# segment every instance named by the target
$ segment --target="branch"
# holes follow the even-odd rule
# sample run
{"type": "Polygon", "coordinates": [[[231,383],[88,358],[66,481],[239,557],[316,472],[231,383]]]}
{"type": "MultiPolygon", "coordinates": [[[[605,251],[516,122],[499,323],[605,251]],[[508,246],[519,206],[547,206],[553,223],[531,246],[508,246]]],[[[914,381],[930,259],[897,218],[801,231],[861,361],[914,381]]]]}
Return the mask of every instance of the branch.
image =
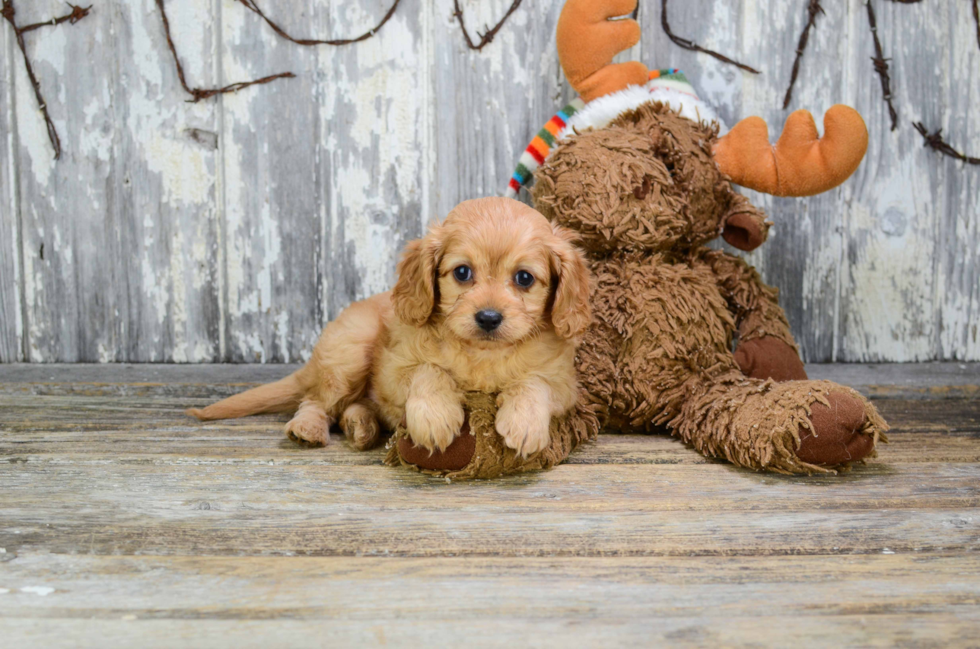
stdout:
{"type": "Polygon", "coordinates": [[[662,12],[661,19],[663,30],[672,42],[685,49],[702,53],[707,54],[725,63],[733,65],[741,69],[754,74],[761,74],[760,71],[747,65],[732,59],[715,51],[703,47],[688,39],[676,36],[671,30],[668,20],[668,0],[662,0],[662,12]]]}
{"type": "Polygon", "coordinates": [[[478,43],[474,43],[466,27],[464,20],[463,12],[459,4],[459,0],[454,0],[454,11],[453,16],[457,19],[466,42],[470,49],[479,51],[483,49],[487,44],[491,43],[498,32],[511,15],[518,9],[521,4],[522,0],[514,0],[508,10],[497,24],[490,28],[484,27],[485,30],[483,34],[478,34],[480,40],[478,43]]]}
{"type": "Polygon", "coordinates": [[[10,24],[23,57],[24,63],[36,100],[45,123],[49,138],[54,150],[54,160],[61,158],[62,149],[59,135],[47,108],[40,85],[27,52],[24,34],[46,26],[53,26],[68,22],[73,25],[87,16],[92,7],[84,8],[72,5],[72,13],[43,22],[31,24],[23,27],[18,27],[15,17],[16,11],[13,0],[3,0],[0,16],[10,24]]]}
{"type": "Polygon", "coordinates": [[[72,8],[71,12],[62,16],[55,18],[45,22],[40,22],[21,27],[17,30],[21,33],[24,33],[45,27],[58,25],[64,22],[68,22],[73,25],[87,16],[92,8],[91,6],[85,8],[68,3],[68,6],[72,8]]]}
{"type": "MultiPolygon", "coordinates": [[[[898,122],[898,116],[893,104],[893,99],[891,91],[891,81],[889,71],[888,59],[884,58],[883,50],[878,36],[875,12],[870,0],[866,4],[871,33],[872,33],[876,56],[872,58],[875,70],[880,77],[884,100],[887,105],[892,124],[891,130],[896,131],[898,122]]],[[[913,3],[906,0],[893,0],[909,4],[913,3]]]]}
{"type": "Polygon", "coordinates": [[[954,149],[942,138],[942,129],[938,129],[935,133],[929,134],[927,129],[920,121],[913,124],[917,131],[922,135],[925,140],[924,146],[928,147],[942,154],[964,162],[971,165],[980,165],[980,158],[969,156],[954,149]]]}
{"type": "MultiPolygon", "coordinates": [[[[172,39],[169,21],[165,9],[163,0],[155,0],[160,11],[168,46],[173,57],[179,81],[184,90],[193,97],[192,102],[197,102],[220,94],[233,93],[250,86],[269,83],[278,79],[296,77],[292,72],[279,73],[254,80],[234,83],[220,88],[202,88],[190,87],[172,39]]],[[[374,36],[393,16],[401,1],[395,0],[378,24],[366,32],[356,37],[350,38],[328,40],[301,38],[294,37],[273,20],[260,8],[255,0],[236,0],[257,15],[280,37],[293,43],[303,46],[329,45],[336,46],[351,44],[366,40],[374,36]]]]}
{"type": "Polygon", "coordinates": [[[391,18],[402,0],[395,0],[387,12],[376,26],[370,29],[359,36],[351,38],[329,40],[311,39],[302,39],[294,37],[273,21],[259,8],[255,0],[236,0],[262,18],[280,37],[302,46],[312,46],[323,45],[338,46],[356,43],[366,40],[374,36],[391,18]]]}
{"type": "Polygon", "coordinates": [[[233,93],[250,86],[268,83],[281,78],[291,78],[296,77],[291,71],[268,76],[255,80],[235,83],[219,88],[205,88],[191,87],[187,82],[184,70],[177,53],[171,34],[170,26],[164,5],[164,0],[156,0],[161,16],[168,47],[173,57],[179,81],[184,90],[193,97],[192,103],[207,99],[220,94],[233,93]]]}
{"type": "Polygon", "coordinates": [[[807,47],[811,29],[816,28],[816,19],[819,14],[826,14],[819,0],[808,0],[808,20],[801,34],[796,52],[796,57],[793,65],[790,83],[785,95],[783,109],[787,109],[791,103],[794,86],[798,78],[801,60],[807,47]]]}

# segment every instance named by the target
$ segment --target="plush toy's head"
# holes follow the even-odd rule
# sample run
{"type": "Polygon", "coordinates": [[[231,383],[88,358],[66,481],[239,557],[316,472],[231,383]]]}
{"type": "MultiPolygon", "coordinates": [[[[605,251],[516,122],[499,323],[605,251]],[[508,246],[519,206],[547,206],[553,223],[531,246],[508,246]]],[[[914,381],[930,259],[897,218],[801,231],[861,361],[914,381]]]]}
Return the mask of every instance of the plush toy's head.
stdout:
{"type": "Polygon", "coordinates": [[[729,184],[712,158],[711,146],[717,137],[717,126],[681,117],[665,103],[645,103],[622,114],[604,128],[569,136],[537,171],[532,192],[536,206],[547,218],[579,232],[584,248],[599,254],[626,248],[660,251],[703,244],[723,232],[727,241],[748,250],[764,242],[768,227],[762,212],[745,210],[732,214],[733,195],[729,184]]]}
{"type": "Polygon", "coordinates": [[[729,182],[778,196],[807,196],[829,190],[846,180],[859,165],[867,148],[867,131],[860,114],[846,106],[833,106],[824,117],[825,133],[821,139],[810,112],[800,110],[790,116],[776,145],[770,143],[766,123],[758,117],[747,118],[719,138],[719,121],[712,109],[700,100],[680,70],[650,70],[636,62],[612,64],[613,55],[638,43],[640,33],[638,23],[624,16],[636,8],[636,0],[567,0],[559,21],[557,38],[560,62],[572,86],[582,94],[554,117],[531,142],[510,182],[508,193],[514,195],[534,176],[537,180],[533,193],[536,207],[547,216],[580,232],[585,248],[600,254],[625,247],[658,251],[699,245],[721,234],[732,246],[751,251],[765,240],[768,229],[764,216],[731,190],[729,182]]]}

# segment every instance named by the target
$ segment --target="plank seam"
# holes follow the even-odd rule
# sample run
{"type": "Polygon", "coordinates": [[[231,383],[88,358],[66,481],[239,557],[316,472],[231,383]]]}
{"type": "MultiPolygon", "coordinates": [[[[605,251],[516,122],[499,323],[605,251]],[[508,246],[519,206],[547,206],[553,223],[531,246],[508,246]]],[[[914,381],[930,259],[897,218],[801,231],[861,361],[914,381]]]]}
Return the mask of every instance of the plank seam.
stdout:
{"type": "Polygon", "coordinates": [[[15,325],[18,330],[20,360],[26,362],[30,357],[29,323],[27,306],[24,252],[24,221],[21,208],[20,179],[18,160],[20,149],[16,89],[15,56],[13,40],[7,43],[7,60],[10,64],[7,71],[10,103],[8,107],[8,115],[11,132],[8,140],[10,167],[11,199],[13,219],[16,229],[14,247],[15,254],[14,265],[17,276],[15,280],[16,300],[20,313],[15,325]]]}
{"type": "MultiPolygon", "coordinates": [[[[938,201],[937,216],[934,220],[932,228],[931,271],[934,284],[931,293],[932,300],[933,348],[931,360],[942,358],[944,317],[943,298],[947,284],[953,279],[946,274],[943,251],[945,242],[943,238],[954,203],[949,194],[948,187],[947,170],[956,163],[948,160],[945,164],[936,164],[938,201]]],[[[942,51],[939,60],[953,61],[954,57],[952,38],[940,39],[942,51]]],[[[942,64],[939,68],[939,77],[942,82],[942,90],[951,89],[950,69],[942,64]]],[[[955,11],[951,2],[946,10],[947,34],[953,34],[950,12],[955,11]]],[[[952,117],[947,109],[943,121],[947,131],[952,117]]]]}
{"type": "MultiPolygon", "coordinates": [[[[433,22],[432,17],[423,2],[423,8],[420,13],[421,43],[427,65],[423,65],[420,71],[424,111],[423,116],[422,169],[430,181],[423,178],[421,194],[420,227],[420,236],[424,235],[431,213],[431,181],[437,177],[438,170],[433,148],[437,137],[434,126],[437,109],[434,89],[435,77],[432,73],[432,65],[437,65],[434,40],[430,26],[433,22]]],[[[430,5],[433,12],[435,5],[430,5]]]]}
{"type": "MultiPolygon", "coordinates": [[[[315,272],[315,325],[317,329],[314,340],[314,346],[320,333],[327,324],[327,305],[324,291],[326,275],[324,267],[328,251],[326,244],[328,233],[329,221],[327,204],[330,199],[330,189],[323,169],[324,159],[321,146],[324,130],[321,108],[325,103],[327,96],[321,64],[321,48],[312,48],[314,59],[314,80],[316,108],[313,121],[314,148],[313,155],[312,180],[317,226],[313,260],[315,272]]],[[[325,24],[317,23],[318,32],[321,28],[323,33],[332,33],[332,12],[326,12],[325,24]]],[[[312,349],[306,347],[308,339],[303,339],[300,348],[295,350],[295,356],[301,359],[307,356],[312,356],[312,349]]],[[[309,10],[311,16],[321,16],[316,10],[316,3],[312,2],[309,10]]]]}
{"type": "MultiPolygon", "coordinates": [[[[841,301],[843,286],[843,273],[847,252],[848,242],[845,236],[847,224],[849,220],[848,215],[855,199],[855,193],[852,188],[849,196],[845,197],[843,189],[838,189],[839,202],[843,207],[837,221],[838,225],[838,239],[839,245],[837,265],[835,271],[835,280],[836,286],[834,295],[830,363],[839,363],[840,348],[843,343],[841,313],[841,301]]],[[[846,61],[853,61],[856,48],[854,47],[852,23],[856,13],[850,0],[848,0],[846,8],[848,19],[844,21],[845,32],[843,36],[845,45],[846,61]]],[[[842,71],[841,80],[843,86],[842,93],[846,102],[850,105],[855,105],[853,94],[851,74],[854,64],[845,64],[842,71]]]]}
{"type": "MultiPolygon", "coordinates": [[[[226,156],[228,148],[220,141],[225,135],[225,119],[224,94],[219,94],[216,101],[217,129],[219,136],[219,144],[218,159],[215,165],[215,200],[216,216],[215,220],[216,236],[217,270],[216,274],[218,301],[218,357],[223,362],[228,362],[227,351],[227,313],[228,309],[227,268],[227,209],[226,156]]],[[[215,32],[211,44],[212,49],[213,71],[219,88],[224,86],[223,66],[223,49],[220,45],[223,39],[223,0],[213,0],[212,5],[215,15],[215,32]]]]}

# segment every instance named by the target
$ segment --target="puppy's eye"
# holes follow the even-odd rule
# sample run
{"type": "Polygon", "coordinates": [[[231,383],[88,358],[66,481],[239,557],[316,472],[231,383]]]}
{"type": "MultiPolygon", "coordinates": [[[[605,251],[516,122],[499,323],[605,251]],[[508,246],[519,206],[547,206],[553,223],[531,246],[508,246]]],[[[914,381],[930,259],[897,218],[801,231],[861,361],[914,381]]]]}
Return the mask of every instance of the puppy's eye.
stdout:
{"type": "Polygon", "coordinates": [[[514,280],[517,285],[523,288],[528,288],[534,283],[535,279],[533,275],[527,271],[523,270],[518,270],[514,277],[514,280]]]}
{"type": "Polygon", "coordinates": [[[468,266],[464,265],[460,265],[453,270],[453,274],[455,279],[460,282],[469,282],[472,278],[472,269],[468,266]]]}

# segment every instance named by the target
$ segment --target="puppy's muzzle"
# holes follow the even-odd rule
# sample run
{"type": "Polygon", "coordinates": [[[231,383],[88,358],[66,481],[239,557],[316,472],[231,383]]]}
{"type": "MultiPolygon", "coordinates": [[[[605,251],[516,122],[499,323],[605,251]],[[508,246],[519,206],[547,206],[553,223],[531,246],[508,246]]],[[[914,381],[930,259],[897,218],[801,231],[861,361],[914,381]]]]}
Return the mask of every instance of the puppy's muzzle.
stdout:
{"type": "Polygon", "coordinates": [[[475,313],[475,320],[480,329],[488,333],[492,332],[499,327],[503,320],[503,315],[495,310],[485,309],[475,313]]]}

